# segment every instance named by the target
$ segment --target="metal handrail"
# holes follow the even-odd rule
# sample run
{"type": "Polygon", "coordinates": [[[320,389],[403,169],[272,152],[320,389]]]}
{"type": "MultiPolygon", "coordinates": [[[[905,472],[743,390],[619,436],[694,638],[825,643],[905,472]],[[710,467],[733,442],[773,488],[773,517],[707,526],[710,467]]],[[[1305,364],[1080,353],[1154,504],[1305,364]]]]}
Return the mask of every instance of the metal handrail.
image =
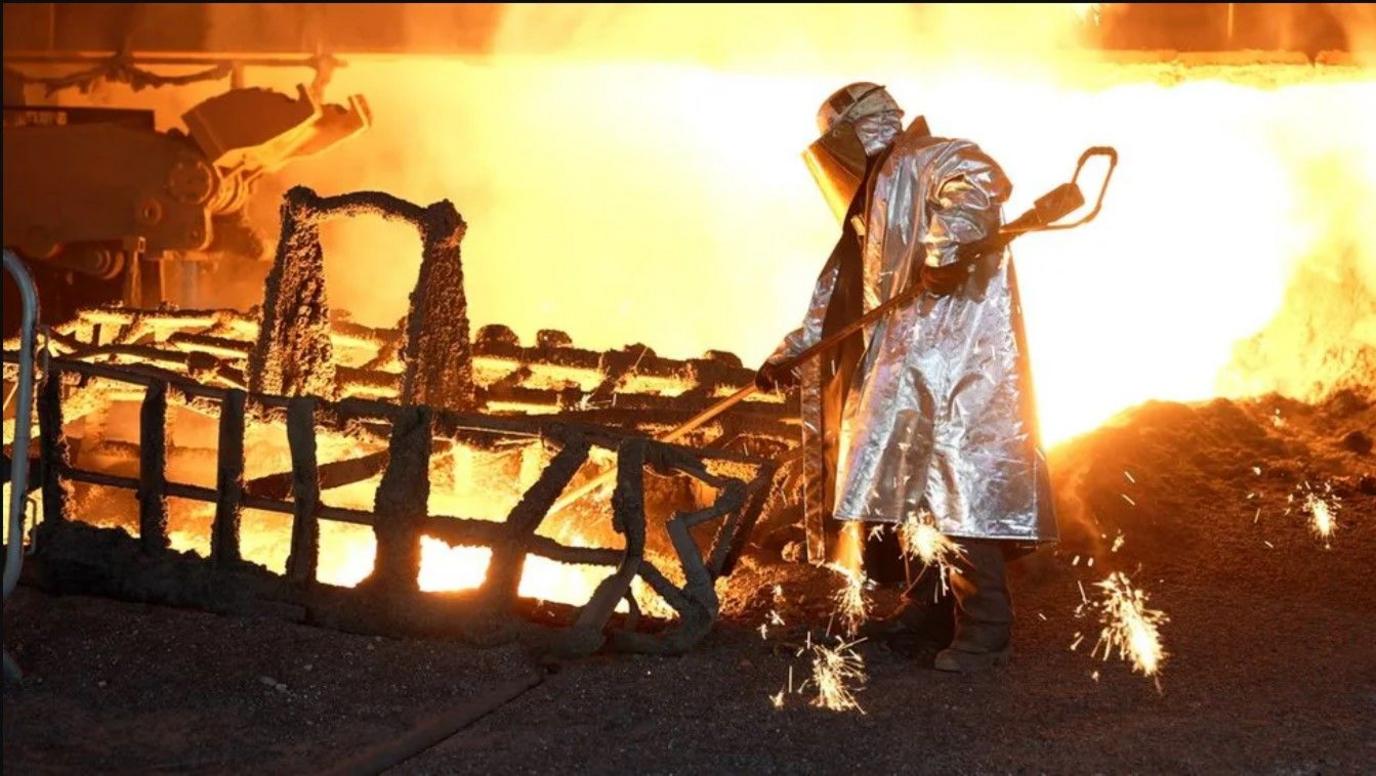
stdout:
{"type": "MultiPolygon", "coordinates": [[[[7,600],[17,584],[22,566],[24,514],[28,491],[29,469],[29,452],[33,406],[35,363],[34,343],[39,311],[37,291],[31,275],[17,256],[6,249],[3,253],[3,264],[18,286],[22,300],[21,340],[15,432],[12,448],[11,489],[7,515],[9,533],[5,546],[5,564],[3,576],[3,600],[7,600]]],[[[3,651],[4,674],[6,678],[18,680],[22,674],[8,652],[3,651]]]]}

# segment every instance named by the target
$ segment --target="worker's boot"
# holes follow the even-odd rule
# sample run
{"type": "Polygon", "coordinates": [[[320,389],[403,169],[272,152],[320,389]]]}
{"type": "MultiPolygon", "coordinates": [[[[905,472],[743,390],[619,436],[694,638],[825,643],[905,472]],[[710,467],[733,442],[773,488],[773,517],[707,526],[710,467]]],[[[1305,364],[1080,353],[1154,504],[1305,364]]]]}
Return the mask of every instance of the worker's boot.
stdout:
{"type": "Polygon", "coordinates": [[[949,647],[937,654],[933,665],[937,670],[962,673],[977,671],[1006,663],[1011,652],[1011,628],[1013,617],[1010,595],[1006,583],[1006,563],[1001,542],[988,540],[967,540],[961,542],[965,556],[957,561],[949,581],[955,600],[955,636],[949,647]]]}
{"type": "Polygon", "coordinates": [[[860,635],[870,639],[911,640],[928,647],[941,647],[950,643],[955,630],[955,600],[950,591],[943,589],[937,568],[930,568],[923,571],[916,581],[904,591],[902,603],[896,612],[887,618],[866,623],[860,630],[860,635]]]}

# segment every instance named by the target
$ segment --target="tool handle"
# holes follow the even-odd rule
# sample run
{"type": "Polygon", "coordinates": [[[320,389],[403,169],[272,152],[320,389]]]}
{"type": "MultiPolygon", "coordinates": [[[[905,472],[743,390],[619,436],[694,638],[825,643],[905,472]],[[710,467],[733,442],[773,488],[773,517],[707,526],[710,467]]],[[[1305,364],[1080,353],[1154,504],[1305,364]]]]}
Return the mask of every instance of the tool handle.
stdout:
{"type": "MultiPolygon", "coordinates": [[[[1073,222],[1047,224],[1045,220],[1048,214],[1040,211],[1037,206],[1004,227],[987,247],[1000,249],[1018,237],[1029,232],[1069,229],[1091,221],[1098,215],[1111,178],[1118,161],[1118,152],[1112,146],[1094,146],[1085,150],[1079,158],[1071,181],[1054,189],[1038,201],[1044,211],[1048,203],[1077,209],[1084,201],[1078,190],[1078,179],[1087,162],[1094,157],[1105,157],[1109,163],[1093,207],[1086,215],[1073,222]],[[1070,206],[1077,196],[1079,201],[1070,206]]],[[[837,345],[856,332],[915,300],[926,289],[915,279],[903,291],[790,358],[777,363],[776,369],[791,370],[837,345]]],[[[688,420],[657,438],[660,442],[676,442],[759,391],[753,383],[706,408],[688,420]]],[[[613,468],[590,480],[559,500],[551,507],[550,514],[556,513],[614,479],[617,470],[613,468]]],[[[1057,207],[1050,207],[1051,214],[1058,216],[1070,215],[1057,207]]]]}
{"type": "MultiPolygon", "coordinates": [[[[790,370],[831,349],[859,330],[876,322],[896,309],[912,302],[925,291],[923,285],[915,279],[903,291],[791,357],[776,364],[778,370],[790,370]]],[[[696,415],[656,439],[663,442],[675,442],[758,392],[755,384],[750,384],[704,409],[696,415]]],[[[556,513],[613,480],[615,476],[615,468],[609,470],[581,485],[556,502],[551,508],[550,513],[556,513]]],[[[1026,231],[1014,231],[1000,236],[1009,241],[1026,231]]]]}

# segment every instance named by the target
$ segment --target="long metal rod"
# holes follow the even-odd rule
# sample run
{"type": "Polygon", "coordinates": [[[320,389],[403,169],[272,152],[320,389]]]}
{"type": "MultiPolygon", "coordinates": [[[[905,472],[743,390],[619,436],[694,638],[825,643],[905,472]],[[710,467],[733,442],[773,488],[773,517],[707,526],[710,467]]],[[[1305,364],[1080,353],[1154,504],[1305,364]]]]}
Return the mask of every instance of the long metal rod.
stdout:
{"type": "MultiPolygon", "coordinates": [[[[1031,210],[1000,230],[998,239],[988,246],[992,249],[1001,249],[1018,237],[1031,232],[1069,229],[1086,223],[1097,217],[1118,159],[1117,150],[1107,146],[1095,146],[1086,150],[1079,159],[1070,185],[1075,186],[1087,161],[1094,157],[1107,157],[1108,167],[1096,200],[1090,211],[1072,223],[1040,224],[1031,210]]],[[[924,287],[915,277],[904,290],[791,358],[777,364],[775,368],[780,371],[788,371],[837,346],[851,335],[910,303],[924,292],[924,287]]],[[[707,423],[758,392],[758,388],[752,384],[715,403],[675,428],[658,437],[659,441],[674,442],[707,423]]],[[[559,500],[551,507],[550,514],[554,514],[608,483],[616,476],[614,468],[588,481],[559,500]]]]}
{"type": "MultiPolygon", "coordinates": [[[[5,546],[5,564],[3,576],[3,595],[0,600],[7,600],[14,589],[19,578],[23,559],[23,515],[28,493],[29,463],[35,368],[34,346],[35,334],[39,312],[37,291],[31,276],[18,258],[6,249],[3,253],[3,266],[14,278],[22,299],[21,341],[19,359],[18,389],[12,457],[9,507],[7,517],[8,534],[5,546]]],[[[4,675],[8,678],[18,680],[22,675],[6,650],[3,654],[4,675]]]]}

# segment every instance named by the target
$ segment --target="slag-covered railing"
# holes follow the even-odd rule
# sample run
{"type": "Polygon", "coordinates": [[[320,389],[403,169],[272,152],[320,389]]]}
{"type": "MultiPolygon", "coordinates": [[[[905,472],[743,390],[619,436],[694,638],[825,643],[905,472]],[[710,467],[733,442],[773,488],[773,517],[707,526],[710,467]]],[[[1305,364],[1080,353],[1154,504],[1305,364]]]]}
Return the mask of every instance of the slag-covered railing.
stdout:
{"type": "MultiPolygon", "coordinates": [[[[126,562],[125,542],[136,542],[138,563],[205,564],[211,588],[235,585],[235,572],[254,571],[253,593],[295,604],[317,622],[373,632],[440,634],[482,644],[528,639],[567,654],[587,654],[605,645],[629,651],[676,652],[690,648],[709,631],[717,614],[716,580],[730,573],[767,496],[775,468],[770,461],[721,450],[699,450],[663,443],[629,432],[532,416],[501,417],[355,398],[282,397],[202,384],[186,376],[148,365],[95,363],[72,358],[51,358],[37,403],[42,476],[43,516],[38,554],[57,553],[74,521],[71,482],[133,490],[138,502],[138,539],[116,529],[83,528],[103,532],[104,547],[114,540],[126,562]],[[560,448],[503,521],[432,515],[427,510],[431,452],[436,439],[456,441],[487,435],[539,438],[560,448]],[[104,381],[142,387],[137,478],[73,466],[64,429],[64,385],[104,381]],[[609,519],[611,528],[625,539],[623,548],[573,547],[537,533],[554,503],[596,447],[616,452],[617,479],[609,519]],[[321,501],[321,466],[316,457],[316,433],[322,427],[388,440],[385,464],[372,511],[329,506],[321,501]],[[530,621],[517,589],[528,553],[563,563],[613,568],[569,622],[554,626],[530,621]],[[219,414],[216,487],[170,481],[167,474],[167,409],[176,403],[219,414]],[[717,491],[711,505],[662,518],[683,582],[676,583],[645,554],[650,522],[643,488],[646,469],[686,475],[717,491]],[[347,591],[317,583],[321,519],[371,526],[378,544],[373,572],[357,589],[347,591]],[[492,551],[482,586],[458,596],[419,591],[421,535],[492,551]],[[255,494],[246,486],[244,436],[247,416],[285,423],[291,462],[290,500],[255,494]],[[290,547],[284,576],[262,583],[263,568],[242,562],[239,525],[244,508],[292,515],[290,547]],[[168,498],[183,498],[216,504],[208,559],[169,551],[168,498]],[[647,628],[631,590],[637,577],[677,613],[676,621],[647,628]],[[691,529],[715,522],[710,545],[701,548],[691,529]],[[709,464],[730,467],[742,477],[713,473],[709,464]],[[616,607],[625,600],[630,614],[613,623],[616,607]]],[[[127,580],[99,588],[148,601],[168,597],[164,587],[127,580]]],[[[197,602],[196,595],[180,591],[176,603],[197,602]]]]}

